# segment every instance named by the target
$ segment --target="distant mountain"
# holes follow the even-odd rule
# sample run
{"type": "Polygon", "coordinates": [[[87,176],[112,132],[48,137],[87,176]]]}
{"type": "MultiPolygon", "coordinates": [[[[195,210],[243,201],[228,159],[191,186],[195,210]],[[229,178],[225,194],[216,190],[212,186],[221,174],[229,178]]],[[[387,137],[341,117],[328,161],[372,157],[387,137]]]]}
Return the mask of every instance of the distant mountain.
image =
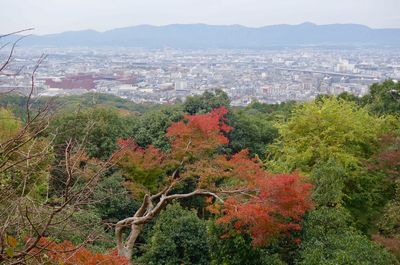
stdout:
{"type": "Polygon", "coordinates": [[[254,28],[237,25],[218,26],[202,24],[177,24],[161,26],[142,25],[115,29],[103,32],[99,32],[92,30],[63,32],[58,34],[34,35],[24,39],[23,45],[36,46],[119,46],[153,48],[164,48],[168,47],[175,48],[258,48],[288,47],[307,46],[383,46],[400,47],[400,29],[372,29],[366,26],[354,24],[341,24],[319,25],[311,23],[305,23],[297,25],[277,25],[254,28]]]}

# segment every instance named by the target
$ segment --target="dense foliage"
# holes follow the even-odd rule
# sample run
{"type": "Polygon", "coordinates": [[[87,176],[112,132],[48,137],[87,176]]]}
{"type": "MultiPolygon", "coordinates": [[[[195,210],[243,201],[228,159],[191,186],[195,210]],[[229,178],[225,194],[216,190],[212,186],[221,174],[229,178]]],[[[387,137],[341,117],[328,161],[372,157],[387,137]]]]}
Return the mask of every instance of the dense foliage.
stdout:
{"type": "Polygon", "coordinates": [[[335,96],[322,96],[311,102],[271,105],[254,102],[246,107],[232,107],[226,94],[220,90],[188,98],[185,102],[167,106],[136,104],[112,96],[97,94],[57,98],[45,109],[47,98],[31,100],[27,114],[27,98],[11,94],[0,95],[0,264],[128,264],[130,257],[136,264],[277,264],[399,264],[400,260],[400,107],[399,84],[392,81],[372,85],[369,95],[359,98],[346,94],[335,96]],[[129,258],[119,256],[115,242],[118,221],[136,220],[120,228],[121,237],[126,240],[136,235],[129,258]]]}
{"type": "Polygon", "coordinates": [[[176,264],[201,265],[205,265],[210,263],[209,250],[207,239],[206,225],[204,221],[198,218],[195,212],[183,209],[179,204],[172,204],[167,207],[160,215],[156,222],[147,244],[143,247],[146,253],[140,258],[139,262],[146,264],[159,264],[172,265],[176,264]]]}
{"type": "Polygon", "coordinates": [[[308,215],[305,222],[303,241],[300,252],[299,264],[315,265],[320,264],[338,264],[342,265],[349,264],[396,264],[396,259],[387,252],[383,247],[371,241],[365,236],[355,230],[349,225],[350,217],[346,210],[340,207],[336,208],[321,207],[308,215]]]}

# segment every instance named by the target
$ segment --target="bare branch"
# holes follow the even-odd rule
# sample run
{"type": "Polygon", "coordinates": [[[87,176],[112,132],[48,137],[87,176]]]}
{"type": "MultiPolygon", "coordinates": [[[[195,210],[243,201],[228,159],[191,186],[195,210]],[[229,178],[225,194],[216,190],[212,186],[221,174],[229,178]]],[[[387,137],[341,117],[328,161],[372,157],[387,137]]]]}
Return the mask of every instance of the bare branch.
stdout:
{"type": "Polygon", "coordinates": [[[4,65],[0,66],[0,73],[5,69],[10,62],[14,53],[15,48],[19,41],[20,41],[27,36],[22,36],[16,40],[13,44],[11,48],[11,52],[10,50],[9,55],[6,60],[3,64],[4,65]]]}
{"type": "Polygon", "coordinates": [[[31,31],[35,29],[33,28],[28,28],[26,29],[25,29],[9,33],[2,35],[0,35],[0,39],[6,37],[13,35],[14,35],[28,31],[31,31]]]}

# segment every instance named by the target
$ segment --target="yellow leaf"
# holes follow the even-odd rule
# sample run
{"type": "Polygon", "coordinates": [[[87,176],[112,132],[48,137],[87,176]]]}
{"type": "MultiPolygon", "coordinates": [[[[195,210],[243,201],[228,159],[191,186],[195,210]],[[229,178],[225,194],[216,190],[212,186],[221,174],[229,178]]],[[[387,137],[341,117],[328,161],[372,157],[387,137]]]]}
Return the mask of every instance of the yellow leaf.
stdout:
{"type": "Polygon", "coordinates": [[[7,236],[7,242],[10,247],[15,248],[17,244],[17,242],[16,238],[15,238],[11,236],[7,236]]]}

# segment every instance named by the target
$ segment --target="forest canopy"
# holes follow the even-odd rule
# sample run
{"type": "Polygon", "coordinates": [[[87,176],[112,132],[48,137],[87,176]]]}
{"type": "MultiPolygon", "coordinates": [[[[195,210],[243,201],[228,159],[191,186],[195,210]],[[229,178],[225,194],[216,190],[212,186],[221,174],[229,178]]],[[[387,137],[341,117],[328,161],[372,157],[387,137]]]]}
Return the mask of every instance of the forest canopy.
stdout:
{"type": "Polygon", "coordinates": [[[301,264],[400,264],[400,98],[393,97],[393,91],[399,91],[399,84],[387,81],[372,86],[369,94],[360,99],[344,94],[337,96],[322,96],[310,102],[291,102],[273,105],[254,102],[246,107],[232,107],[226,94],[222,90],[210,91],[173,105],[153,105],[137,104],[108,95],[87,94],[82,97],[32,98],[9,94],[0,95],[0,264],[9,264],[301,264]]]}

